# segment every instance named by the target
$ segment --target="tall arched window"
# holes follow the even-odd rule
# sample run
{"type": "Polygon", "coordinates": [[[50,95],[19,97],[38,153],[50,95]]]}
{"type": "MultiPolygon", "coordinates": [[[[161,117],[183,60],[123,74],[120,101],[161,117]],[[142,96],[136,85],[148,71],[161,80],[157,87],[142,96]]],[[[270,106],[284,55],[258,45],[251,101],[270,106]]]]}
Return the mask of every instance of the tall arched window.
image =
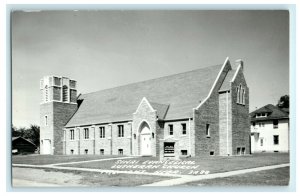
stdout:
{"type": "Polygon", "coordinates": [[[237,90],[237,103],[241,102],[240,101],[240,87],[238,87],[237,90]]]}
{"type": "Polygon", "coordinates": [[[245,95],[246,91],[245,88],[243,88],[241,84],[237,87],[237,102],[238,104],[242,104],[245,105],[245,95]]]}
{"type": "Polygon", "coordinates": [[[245,89],[243,89],[243,95],[242,104],[246,105],[245,104],[245,89]]]}
{"type": "Polygon", "coordinates": [[[63,97],[62,95],[63,99],[63,102],[67,102],[68,100],[68,88],[65,84],[63,87],[63,97]]]}

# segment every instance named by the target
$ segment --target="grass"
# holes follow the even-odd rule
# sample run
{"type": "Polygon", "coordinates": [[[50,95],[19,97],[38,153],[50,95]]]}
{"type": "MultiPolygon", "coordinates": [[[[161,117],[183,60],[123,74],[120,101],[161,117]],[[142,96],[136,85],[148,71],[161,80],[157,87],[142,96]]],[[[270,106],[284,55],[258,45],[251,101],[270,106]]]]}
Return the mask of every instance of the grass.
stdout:
{"type": "MultiPolygon", "coordinates": [[[[198,170],[206,170],[211,172],[209,173],[216,173],[264,166],[281,164],[285,163],[289,163],[289,153],[281,153],[275,154],[254,154],[250,156],[235,156],[225,157],[215,156],[191,158],[184,158],[181,160],[191,161],[195,161],[195,165],[199,165],[198,170]]],[[[289,181],[289,167],[274,170],[270,170],[250,173],[246,174],[223,178],[219,178],[208,180],[204,180],[186,184],[189,186],[197,186],[201,185],[208,186],[218,186],[227,185],[235,186],[278,185],[287,185],[289,181]]],[[[79,171],[75,171],[56,169],[43,169],[46,171],[55,171],[65,173],[69,173],[81,175],[81,184],[89,186],[137,186],[164,180],[171,179],[170,177],[160,176],[154,176],[131,174],[113,174],[79,171]]],[[[114,156],[87,155],[76,155],[72,156],[60,155],[33,155],[29,156],[12,156],[12,162],[14,163],[40,165],[44,165],[58,163],[64,163],[99,159],[110,158],[114,156]]],[[[107,160],[109,161],[78,163],[69,164],[60,166],[100,169],[111,169],[111,166],[114,165],[117,160],[107,160]]],[[[145,160],[159,160],[155,157],[138,157],[131,159],[125,159],[128,161],[139,161],[140,166],[145,160]]],[[[163,170],[160,168],[158,169],[143,169],[147,172],[153,172],[163,170]]],[[[180,174],[186,174],[191,170],[180,170],[180,174]]],[[[136,171],[141,169],[135,169],[115,169],[118,170],[131,170],[136,171]]]]}
{"type": "MultiPolygon", "coordinates": [[[[208,171],[211,173],[227,172],[228,171],[238,170],[259,167],[273,165],[287,163],[289,163],[289,154],[285,153],[286,154],[256,154],[249,156],[236,156],[224,157],[216,156],[210,157],[188,158],[182,160],[189,160],[195,161],[196,165],[200,166],[195,170],[203,170],[208,171]]],[[[90,168],[97,169],[111,169],[111,166],[118,160],[111,160],[109,161],[98,162],[82,163],[66,165],[63,166],[70,167],[90,168]]],[[[140,158],[129,159],[130,161],[137,160],[140,165],[143,161],[150,160],[158,160],[157,158],[151,157],[138,157],[140,158]]],[[[146,169],[147,172],[154,172],[162,169],[146,169]]],[[[188,174],[189,170],[180,170],[180,174],[188,174]]],[[[129,170],[127,169],[119,168],[115,170],[129,170]]],[[[139,169],[129,169],[132,170],[141,170],[139,169]]]]}
{"type": "Polygon", "coordinates": [[[192,182],[185,184],[187,186],[285,186],[289,185],[289,167],[283,167],[285,168],[281,168],[250,173],[228,177],[211,179],[192,182]]]}
{"type": "Polygon", "coordinates": [[[82,178],[80,181],[80,185],[93,186],[120,186],[124,187],[139,186],[144,184],[148,184],[164,180],[172,179],[172,177],[156,176],[143,175],[127,174],[114,174],[100,173],[81,171],[75,171],[56,169],[43,169],[44,171],[49,172],[56,172],[69,173],[82,176],[82,178]]]}

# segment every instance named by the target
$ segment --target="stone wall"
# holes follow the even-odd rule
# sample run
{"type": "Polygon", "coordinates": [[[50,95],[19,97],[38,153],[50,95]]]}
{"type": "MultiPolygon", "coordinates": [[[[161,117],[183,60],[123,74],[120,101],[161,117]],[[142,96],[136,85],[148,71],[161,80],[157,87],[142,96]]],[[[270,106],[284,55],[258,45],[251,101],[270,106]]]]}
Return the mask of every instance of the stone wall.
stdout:
{"type": "Polygon", "coordinates": [[[220,140],[219,135],[219,94],[218,90],[219,90],[226,76],[227,72],[231,69],[231,64],[227,63],[224,68],[209,98],[202,104],[200,108],[194,110],[195,135],[195,156],[206,156],[211,154],[216,155],[220,155],[220,149],[219,144],[220,140]],[[209,124],[209,129],[210,134],[208,137],[206,134],[206,128],[209,124]]]}
{"type": "Polygon", "coordinates": [[[232,103],[231,98],[232,100],[232,96],[231,92],[227,91],[225,92],[221,92],[219,95],[219,139],[220,146],[219,144],[220,150],[220,155],[232,155],[232,103]]]}
{"type": "Polygon", "coordinates": [[[53,106],[53,123],[54,143],[53,141],[54,147],[54,154],[63,154],[63,144],[64,132],[63,132],[65,124],[66,124],[76,111],[77,109],[77,104],[73,104],[57,102],[52,102],[53,106]]]}
{"type": "Polygon", "coordinates": [[[237,148],[240,147],[245,147],[246,149],[246,154],[250,154],[250,129],[249,108],[249,88],[248,88],[243,74],[243,70],[241,68],[237,75],[235,80],[232,84],[231,88],[232,94],[232,143],[233,155],[237,155],[237,148]],[[245,100],[245,104],[241,104],[237,103],[237,93],[236,88],[241,84],[246,89],[245,100]]]}
{"type": "MultiPolygon", "coordinates": [[[[182,155],[182,150],[186,150],[188,155],[194,156],[194,144],[195,138],[193,133],[193,121],[189,121],[188,119],[184,120],[178,120],[169,122],[165,122],[163,131],[164,133],[164,139],[166,140],[173,139],[173,140],[178,142],[178,144],[176,144],[175,154],[179,156],[185,156],[187,155],[182,155]],[[173,125],[173,135],[170,135],[169,130],[169,125],[173,125]],[[183,129],[182,124],[186,124],[186,134],[183,134],[183,129]]],[[[161,152],[163,152],[163,146],[161,146],[161,152]]]]}

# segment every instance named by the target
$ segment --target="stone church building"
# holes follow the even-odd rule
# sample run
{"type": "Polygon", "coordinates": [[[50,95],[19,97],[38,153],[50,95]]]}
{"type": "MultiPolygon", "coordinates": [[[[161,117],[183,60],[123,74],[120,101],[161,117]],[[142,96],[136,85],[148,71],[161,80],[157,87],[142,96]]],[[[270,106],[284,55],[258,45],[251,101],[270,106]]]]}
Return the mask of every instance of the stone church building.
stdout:
{"type": "Polygon", "coordinates": [[[233,66],[227,58],[223,64],[159,78],[98,91],[77,96],[76,81],[65,77],[47,76],[42,79],[40,85],[41,94],[40,115],[41,128],[40,139],[40,154],[93,155],[123,155],[169,157],[217,155],[241,155],[250,153],[249,91],[243,72],[243,62],[239,59],[233,66]]]}

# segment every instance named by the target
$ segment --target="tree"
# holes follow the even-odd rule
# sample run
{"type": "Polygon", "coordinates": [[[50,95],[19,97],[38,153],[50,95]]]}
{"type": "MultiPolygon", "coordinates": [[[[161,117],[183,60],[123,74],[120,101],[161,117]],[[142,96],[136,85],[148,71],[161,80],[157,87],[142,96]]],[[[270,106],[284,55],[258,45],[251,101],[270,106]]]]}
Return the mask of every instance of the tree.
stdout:
{"type": "Polygon", "coordinates": [[[40,127],[36,125],[33,125],[31,124],[29,129],[26,131],[29,139],[31,139],[36,146],[39,146],[40,136],[40,127]]]}
{"type": "Polygon", "coordinates": [[[28,128],[23,127],[17,128],[13,126],[12,127],[12,137],[23,137],[30,140],[37,146],[39,146],[40,134],[40,127],[36,125],[30,125],[30,127],[28,128]]]}
{"type": "Polygon", "coordinates": [[[285,96],[281,96],[278,102],[277,106],[280,108],[289,108],[289,95],[283,95],[285,96]]]}

